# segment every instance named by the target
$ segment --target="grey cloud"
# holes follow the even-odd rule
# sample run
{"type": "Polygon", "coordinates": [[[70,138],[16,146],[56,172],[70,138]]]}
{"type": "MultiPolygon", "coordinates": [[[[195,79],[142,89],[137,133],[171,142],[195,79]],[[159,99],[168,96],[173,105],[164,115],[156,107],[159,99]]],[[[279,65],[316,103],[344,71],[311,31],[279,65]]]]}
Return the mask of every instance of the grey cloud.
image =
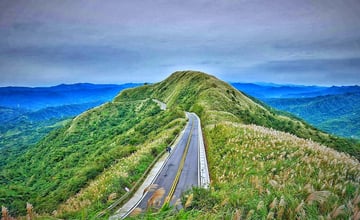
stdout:
{"type": "Polygon", "coordinates": [[[343,82],[336,74],[345,74],[349,80],[358,83],[356,74],[360,68],[356,57],[360,57],[360,2],[356,0],[341,0],[325,1],[302,0],[297,1],[279,0],[270,1],[260,0],[219,1],[205,0],[166,1],[162,0],[105,1],[69,0],[58,1],[36,0],[2,0],[0,4],[0,71],[2,84],[6,74],[10,84],[12,75],[29,75],[37,82],[44,78],[51,82],[50,72],[54,74],[54,84],[61,80],[83,81],[85,79],[95,82],[103,80],[155,81],[179,68],[194,68],[222,76],[229,81],[240,81],[249,79],[265,81],[291,79],[303,82],[302,76],[313,74],[317,81],[324,76],[337,83],[343,82]]]}
{"type": "Polygon", "coordinates": [[[330,72],[328,73],[334,72],[341,73],[353,72],[359,74],[360,66],[360,58],[356,58],[338,59],[323,59],[301,60],[277,61],[271,61],[260,65],[254,68],[261,69],[265,71],[276,72],[296,73],[301,72],[317,72],[315,71],[324,72],[330,72]]]}
{"type": "Polygon", "coordinates": [[[139,54],[135,52],[124,49],[111,47],[91,45],[80,45],[76,46],[72,45],[60,45],[62,46],[50,47],[27,47],[19,48],[19,47],[0,51],[0,56],[16,59],[23,59],[30,60],[35,62],[54,63],[58,64],[62,63],[65,65],[69,64],[78,65],[86,65],[117,62],[120,64],[130,64],[134,62],[140,58],[139,54]]]}
{"type": "Polygon", "coordinates": [[[280,61],[271,61],[248,68],[242,69],[241,73],[246,73],[251,75],[253,81],[265,81],[262,79],[272,79],[267,81],[282,83],[307,84],[332,85],[349,85],[360,84],[360,57],[354,57],[356,58],[340,59],[324,59],[302,60],[280,61]]]}
{"type": "Polygon", "coordinates": [[[291,40],[284,42],[274,42],[273,47],[275,50],[286,51],[289,53],[301,53],[309,55],[307,56],[312,56],[317,55],[331,57],[342,57],[346,56],[347,57],[360,56],[360,34],[357,36],[353,36],[347,39],[342,39],[330,38],[328,37],[324,39],[318,40],[317,39],[312,41],[308,40],[305,41],[300,39],[296,41],[291,40]]]}

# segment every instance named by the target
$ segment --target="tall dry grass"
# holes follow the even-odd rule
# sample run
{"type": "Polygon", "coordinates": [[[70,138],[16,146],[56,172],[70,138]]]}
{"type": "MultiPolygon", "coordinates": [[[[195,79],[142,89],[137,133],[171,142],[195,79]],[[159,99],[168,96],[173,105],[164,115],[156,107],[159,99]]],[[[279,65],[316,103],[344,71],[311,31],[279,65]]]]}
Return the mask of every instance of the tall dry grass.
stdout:
{"type": "Polygon", "coordinates": [[[309,140],[302,139],[290,134],[254,125],[246,125],[230,122],[226,122],[204,127],[207,143],[209,167],[212,179],[212,187],[215,191],[216,195],[220,197],[220,201],[228,200],[227,204],[223,206],[216,206],[214,212],[221,212],[230,209],[235,210],[241,208],[243,212],[242,217],[246,219],[264,219],[268,218],[285,219],[309,219],[316,218],[345,219],[358,218],[360,198],[359,194],[360,184],[360,163],[353,157],[345,153],[338,152],[332,149],[309,140]]]}
{"type": "Polygon", "coordinates": [[[9,217],[8,209],[6,207],[2,206],[2,220],[9,220],[10,216],[9,217]]]}
{"type": "Polygon", "coordinates": [[[165,190],[162,186],[161,188],[157,189],[150,198],[147,202],[147,209],[149,209],[155,207],[159,207],[161,205],[161,201],[164,196],[165,192],[165,190]]]}

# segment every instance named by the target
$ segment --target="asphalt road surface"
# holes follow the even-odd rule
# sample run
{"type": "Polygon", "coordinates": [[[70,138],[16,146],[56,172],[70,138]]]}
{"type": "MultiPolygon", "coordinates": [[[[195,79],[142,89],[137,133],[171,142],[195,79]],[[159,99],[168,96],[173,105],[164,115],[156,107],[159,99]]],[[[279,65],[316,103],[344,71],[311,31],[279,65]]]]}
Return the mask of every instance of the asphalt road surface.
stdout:
{"type": "Polygon", "coordinates": [[[146,210],[151,207],[154,208],[160,208],[163,204],[171,189],[173,188],[173,196],[169,197],[169,202],[173,206],[180,197],[182,192],[192,188],[192,186],[198,186],[199,182],[198,154],[199,148],[198,143],[199,145],[198,134],[199,136],[198,126],[199,120],[191,113],[187,113],[189,120],[182,137],[174,149],[172,149],[169,155],[169,159],[153,183],[158,185],[155,191],[149,192],[144,196],[140,203],[136,207],[146,210]],[[179,176],[177,176],[179,169],[182,159],[183,161],[183,167],[179,176]],[[165,193],[160,193],[158,189],[164,188],[165,193]],[[173,181],[178,177],[178,181],[173,181]],[[158,194],[160,196],[154,196],[154,194],[158,194]]]}

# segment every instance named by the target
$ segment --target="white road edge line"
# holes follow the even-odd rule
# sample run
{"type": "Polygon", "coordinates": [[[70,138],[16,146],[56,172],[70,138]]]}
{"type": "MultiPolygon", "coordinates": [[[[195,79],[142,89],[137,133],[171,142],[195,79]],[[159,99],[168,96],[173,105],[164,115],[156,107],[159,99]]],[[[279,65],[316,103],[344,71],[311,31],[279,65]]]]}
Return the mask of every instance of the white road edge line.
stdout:
{"type": "MultiPolygon", "coordinates": [[[[109,217],[109,220],[114,220],[123,219],[127,217],[137,206],[142,200],[143,198],[147,193],[146,191],[135,203],[135,205],[132,199],[134,196],[127,201],[122,207],[115,212],[115,214],[109,217]],[[122,210],[123,208],[128,206],[131,206],[131,208],[127,210],[122,210]],[[132,203],[132,206],[131,204],[127,203],[132,203]]],[[[161,161],[161,158],[165,157],[166,153],[164,156],[159,159],[159,162],[155,164],[153,168],[150,172],[149,174],[155,170],[153,169],[156,169],[158,163],[161,163],[162,163],[160,167],[156,172],[157,173],[153,176],[149,175],[148,176],[144,181],[143,183],[135,193],[134,195],[140,193],[142,193],[146,187],[152,184],[153,184],[156,179],[160,174],[161,171],[169,159],[169,154],[167,157],[164,161],[161,161]],[[150,184],[145,184],[145,183],[150,181],[150,178],[152,178],[150,184]]],[[[174,149],[177,145],[179,141],[182,137],[184,134],[187,124],[184,129],[181,132],[181,134],[174,143],[172,147],[172,149],[174,149]]],[[[190,118],[187,112],[186,114],[186,118],[190,118]]],[[[173,150],[171,151],[174,152],[173,150]]]]}

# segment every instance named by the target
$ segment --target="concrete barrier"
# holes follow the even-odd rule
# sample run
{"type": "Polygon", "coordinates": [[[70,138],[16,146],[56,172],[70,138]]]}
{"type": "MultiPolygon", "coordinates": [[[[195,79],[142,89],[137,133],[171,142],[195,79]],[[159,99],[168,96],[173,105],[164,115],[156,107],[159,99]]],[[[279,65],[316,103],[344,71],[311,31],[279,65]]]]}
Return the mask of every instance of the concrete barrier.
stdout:
{"type": "Polygon", "coordinates": [[[194,113],[199,122],[198,124],[199,138],[199,165],[198,163],[199,169],[199,186],[204,188],[208,188],[210,185],[210,178],[209,174],[207,161],[205,148],[204,144],[202,131],[201,126],[201,121],[199,117],[194,113]]]}

